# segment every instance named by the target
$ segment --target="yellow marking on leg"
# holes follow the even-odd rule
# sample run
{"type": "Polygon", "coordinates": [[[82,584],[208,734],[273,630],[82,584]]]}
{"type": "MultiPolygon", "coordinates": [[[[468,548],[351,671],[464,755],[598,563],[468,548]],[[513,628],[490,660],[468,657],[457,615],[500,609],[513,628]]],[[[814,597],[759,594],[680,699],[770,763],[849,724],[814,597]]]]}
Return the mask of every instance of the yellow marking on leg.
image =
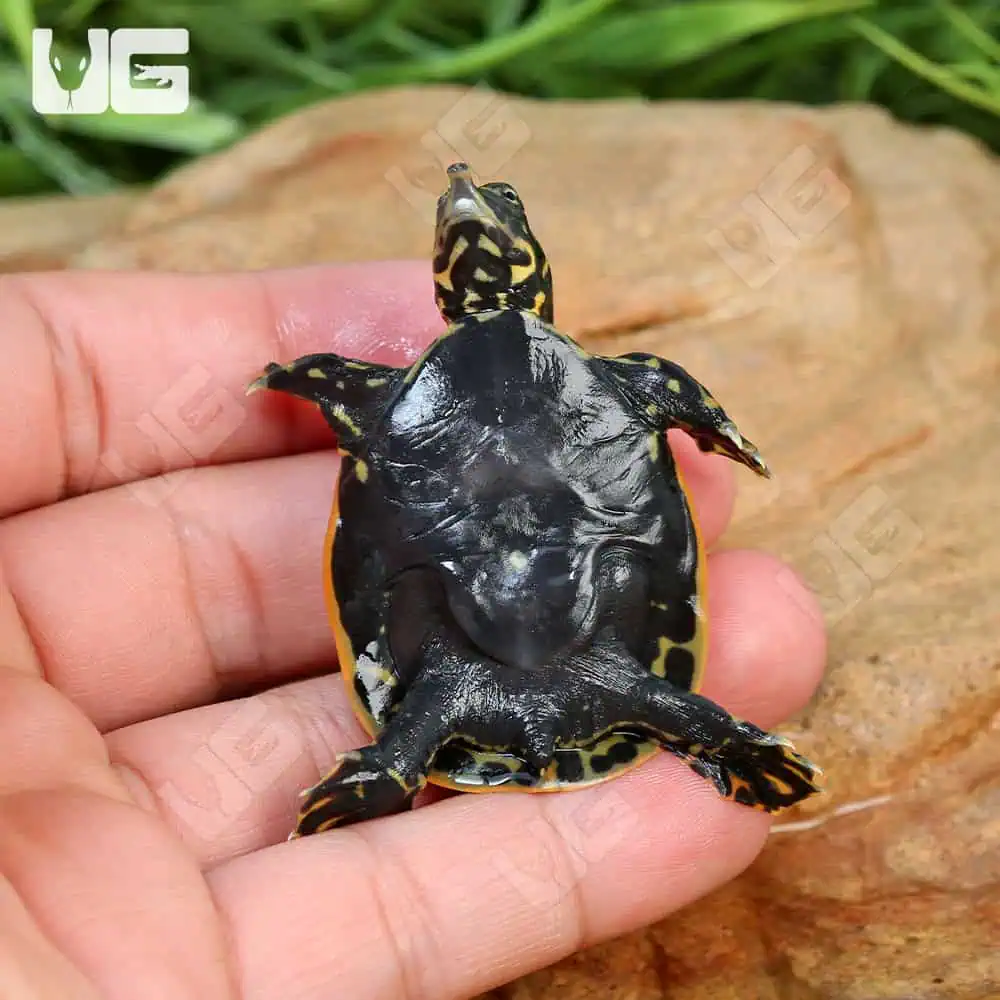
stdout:
{"type": "Polygon", "coordinates": [[[378,377],[374,378],[366,379],[366,386],[373,388],[378,388],[388,383],[388,379],[383,377],[378,377]]]}
{"type": "Polygon", "coordinates": [[[654,369],[658,369],[661,368],[659,358],[651,357],[644,360],[645,365],[654,369]]]}
{"type": "Polygon", "coordinates": [[[358,459],[355,464],[355,472],[358,480],[362,483],[366,483],[368,479],[368,467],[365,461],[358,459]]]}
{"type": "Polygon", "coordinates": [[[326,373],[319,368],[314,367],[307,370],[308,377],[316,379],[326,379],[327,377],[326,373]]]}
{"type": "Polygon", "coordinates": [[[331,414],[335,419],[346,427],[355,435],[359,437],[362,436],[362,430],[349,414],[342,404],[338,403],[331,406],[331,414]]]}
{"type": "Polygon", "coordinates": [[[793,787],[775,775],[770,773],[765,773],[764,777],[778,792],[781,796],[788,796],[794,794],[793,787]]]}
{"type": "Polygon", "coordinates": [[[660,437],[658,433],[650,434],[648,441],[650,456],[653,461],[657,461],[659,457],[660,441],[660,437]]]}
{"type": "Polygon", "coordinates": [[[345,367],[355,370],[363,371],[370,370],[371,365],[367,363],[347,360],[349,361],[345,361],[345,367]]]}
{"type": "Polygon", "coordinates": [[[385,773],[400,785],[401,788],[408,794],[414,791],[415,789],[407,783],[401,774],[395,768],[387,768],[385,773]]]}
{"type": "Polygon", "coordinates": [[[675,378],[671,378],[666,383],[668,390],[674,393],[681,393],[681,383],[675,378]]]}
{"type": "Polygon", "coordinates": [[[742,778],[733,774],[729,773],[727,774],[731,787],[730,793],[724,797],[735,800],[737,794],[741,789],[745,789],[753,794],[757,809],[761,807],[758,799],[748,782],[742,778]]]}
{"type": "Polygon", "coordinates": [[[544,291],[540,291],[535,294],[533,305],[533,311],[540,314],[545,305],[547,297],[544,291]]]}
{"type": "Polygon", "coordinates": [[[658,654],[650,667],[653,674],[664,679],[666,672],[666,658],[673,645],[666,637],[660,636],[658,642],[658,654]]]}

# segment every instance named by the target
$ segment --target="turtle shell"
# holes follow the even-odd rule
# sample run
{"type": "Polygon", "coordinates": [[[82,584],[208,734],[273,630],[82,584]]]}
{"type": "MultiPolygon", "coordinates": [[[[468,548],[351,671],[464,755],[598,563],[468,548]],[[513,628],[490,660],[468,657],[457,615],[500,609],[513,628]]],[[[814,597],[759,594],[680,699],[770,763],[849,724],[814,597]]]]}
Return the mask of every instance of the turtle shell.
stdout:
{"type": "MultiPolygon", "coordinates": [[[[613,629],[647,670],[684,690],[698,690],[706,653],[703,558],[696,522],[669,449],[606,365],[533,313],[501,310],[457,320],[410,371],[369,432],[363,456],[345,454],[327,537],[327,595],[343,676],[356,712],[369,735],[377,737],[414,682],[423,627],[435,602],[449,613],[475,651],[520,672],[522,689],[550,684],[553,664],[583,655],[601,630],[613,629]]],[[[598,782],[638,763],[659,748],[654,740],[629,730],[629,715],[609,720],[589,712],[585,701],[573,709],[549,766],[533,769],[498,725],[495,741],[465,738],[460,732],[437,752],[429,781],[465,791],[510,787],[540,791],[598,782]]]]}

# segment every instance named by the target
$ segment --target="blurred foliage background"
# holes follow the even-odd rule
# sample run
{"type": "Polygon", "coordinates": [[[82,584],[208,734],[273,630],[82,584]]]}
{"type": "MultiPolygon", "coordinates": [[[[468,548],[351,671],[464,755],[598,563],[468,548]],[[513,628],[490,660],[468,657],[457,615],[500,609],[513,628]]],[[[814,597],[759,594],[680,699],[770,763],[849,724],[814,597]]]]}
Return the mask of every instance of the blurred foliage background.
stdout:
{"type": "Polygon", "coordinates": [[[376,87],[429,82],[484,83],[499,90],[547,98],[759,99],[807,102],[868,101],[882,105],[903,121],[956,126],[1000,152],[1000,1],[880,0],[737,0],[733,2],[645,0],[112,0],[0,0],[0,196],[55,190],[95,194],[123,184],[146,184],[189,158],[224,147],[278,115],[328,97],[376,87]],[[60,45],[84,54],[87,27],[188,27],[192,106],[182,116],[38,116],[30,101],[31,30],[51,27],[60,45]]]}

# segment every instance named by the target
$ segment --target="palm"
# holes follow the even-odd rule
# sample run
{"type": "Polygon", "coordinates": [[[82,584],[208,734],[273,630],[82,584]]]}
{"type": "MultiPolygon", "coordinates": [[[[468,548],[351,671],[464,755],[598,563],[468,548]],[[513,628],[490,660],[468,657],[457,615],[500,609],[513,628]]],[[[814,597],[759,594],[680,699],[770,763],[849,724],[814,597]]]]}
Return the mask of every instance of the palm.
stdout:
{"type": "MultiPolygon", "coordinates": [[[[331,670],[335,654],[324,614],[318,561],[335,470],[330,452],[285,453],[330,444],[326,427],[278,401],[248,401],[230,433],[214,440],[212,429],[262,362],[328,348],[398,363],[401,339],[415,355],[437,329],[422,267],[387,266],[223,278],[64,275],[0,281],[0,314],[15,356],[0,374],[6,406],[2,423],[0,555],[0,861],[14,996],[224,998],[392,997],[463,998],[556,959],[570,950],[657,918],[736,874],[760,850],[768,820],[722,799],[681,765],[665,756],[609,785],[560,796],[463,797],[356,828],[288,843],[299,790],[313,783],[338,750],[364,741],[331,670]],[[150,446],[150,429],[194,406],[196,430],[150,446]],[[338,306],[349,309],[354,341],[327,329],[338,306]],[[192,370],[210,373],[208,389],[183,389],[192,370]],[[295,318],[294,343],[274,345],[275,331],[295,318]],[[395,307],[381,303],[387,283],[396,288],[395,307]]],[[[813,605],[778,563],[758,554],[734,552],[712,556],[710,605],[726,626],[714,630],[708,694],[763,725],[772,725],[805,701],[818,679],[824,643],[813,605]]],[[[672,435],[711,543],[722,532],[732,499],[729,468],[672,435]]]]}

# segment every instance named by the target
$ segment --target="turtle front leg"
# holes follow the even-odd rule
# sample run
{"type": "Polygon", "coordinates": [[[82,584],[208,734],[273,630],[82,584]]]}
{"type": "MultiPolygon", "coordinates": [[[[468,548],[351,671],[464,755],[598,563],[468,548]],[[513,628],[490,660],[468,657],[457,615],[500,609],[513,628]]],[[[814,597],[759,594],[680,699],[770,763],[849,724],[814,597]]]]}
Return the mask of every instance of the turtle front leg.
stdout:
{"type": "Polygon", "coordinates": [[[719,453],[745,465],[762,477],[770,478],[770,470],[754,444],[742,434],[710,392],[679,365],[648,353],[631,353],[615,358],[598,358],[612,377],[622,386],[644,414],[660,429],[664,431],[675,425],[694,437],[702,451],[719,453]]]}
{"type": "Polygon", "coordinates": [[[305,399],[318,405],[338,438],[338,444],[346,451],[350,451],[365,438],[380,415],[393,392],[405,376],[407,369],[359,361],[328,353],[303,356],[285,365],[271,363],[247,386],[247,395],[262,389],[278,391],[305,399]]]}

